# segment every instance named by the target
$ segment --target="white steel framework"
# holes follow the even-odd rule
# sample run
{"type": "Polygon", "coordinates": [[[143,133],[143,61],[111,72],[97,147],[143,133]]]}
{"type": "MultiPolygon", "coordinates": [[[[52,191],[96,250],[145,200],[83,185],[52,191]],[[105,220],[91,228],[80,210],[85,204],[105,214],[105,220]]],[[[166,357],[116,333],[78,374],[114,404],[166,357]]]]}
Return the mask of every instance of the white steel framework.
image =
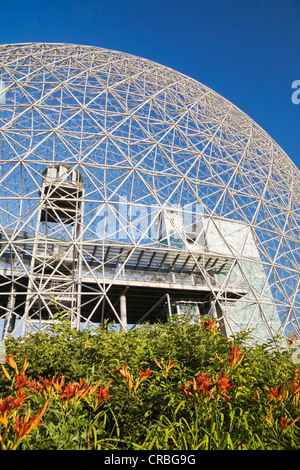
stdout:
{"type": "Polygon", "coordinates": [[[124,330],[145,321],[165,320],[174,312],[191,311],[198,318],[205,314],[219,318],[226,336],[247,328],[259,339],[271,338],[279,333],[300,335],[299,259],[300,255],[299,170],[268,134],[238,108],[209,88],[182,74],[153,62],[124,53],[87,46],[64,44],[16,44],[0,46],[0,332],[2,336],[26,334],[44,328],[54,320],[57,308],[77,329],[102,325],[105,319],[116,320],[124,330]]]}

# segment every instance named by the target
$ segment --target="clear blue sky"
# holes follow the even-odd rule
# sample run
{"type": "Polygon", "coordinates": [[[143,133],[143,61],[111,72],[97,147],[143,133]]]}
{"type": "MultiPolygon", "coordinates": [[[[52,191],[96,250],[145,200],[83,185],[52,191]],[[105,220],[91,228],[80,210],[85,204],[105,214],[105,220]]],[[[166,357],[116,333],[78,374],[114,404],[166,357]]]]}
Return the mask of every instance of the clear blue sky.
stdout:
{"type": "Polygon", "coordinates": [[[170,67],[201,82],[227,98],[254,119],[286,152],[300,169],[300,106],[292,103],[292,82],[300,79],[300,0],[117,0],[31,0],[11,2],[0,0],[1,27],[0,32],[0,43],[47,42],[72,43],[98,46],[125,52],[149,59],[170,67]]]}

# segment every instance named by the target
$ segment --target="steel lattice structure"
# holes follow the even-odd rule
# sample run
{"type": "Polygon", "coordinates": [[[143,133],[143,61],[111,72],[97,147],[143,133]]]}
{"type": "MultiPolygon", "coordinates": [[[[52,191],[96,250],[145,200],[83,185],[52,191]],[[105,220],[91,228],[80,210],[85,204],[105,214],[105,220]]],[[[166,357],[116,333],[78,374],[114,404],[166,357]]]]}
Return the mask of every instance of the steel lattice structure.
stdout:
{"type": "Polygon", "coordinates": [[[125,329],[146,321],[164,321],[169,315],[187,310],[199,319],[203,313],[220,319],[225,335],[230,335],[241,329],[251,329],[257,339],[271,338],[278,333],[300,332],[299,259],[300,252],[299,171],[282,149],[251,119],[230,102],[212,90],[192,79],[159,64],[124,53],[87,46],[63,44],[19,44],[0,46],[0,324],[2,336],[23,334],[42,329],[55,320],[57,308],[78,328],[97,326],[114,319],[125,329]]]}

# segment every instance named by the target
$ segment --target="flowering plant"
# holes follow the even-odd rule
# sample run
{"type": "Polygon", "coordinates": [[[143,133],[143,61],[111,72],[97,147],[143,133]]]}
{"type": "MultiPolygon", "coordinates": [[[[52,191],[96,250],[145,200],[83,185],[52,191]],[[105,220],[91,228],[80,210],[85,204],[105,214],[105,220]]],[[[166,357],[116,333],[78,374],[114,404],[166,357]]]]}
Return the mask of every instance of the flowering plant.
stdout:
{"type": "Polygon", "coordinates": [[[112,449],[196,450],[201,449],[298,449],[300,440],[300,375],[292,360],[293,344],[284,348],[270,349],[270,345],[249,345],[246,334],[235,335],[234,342],[227,340],[221,333],[215,320],[206,319],[199,325],[184,321],[181,315],[179,324],[174,320],[162,325],[146,325],[126,333],[104,328],[91,332],[77,332],[64,324],[51,335],[37,334],[21,340],[6,339],[6,349],[8,353],[0,378],[0,441],[2,450],[27,449],[73,450],[112,449]]]}

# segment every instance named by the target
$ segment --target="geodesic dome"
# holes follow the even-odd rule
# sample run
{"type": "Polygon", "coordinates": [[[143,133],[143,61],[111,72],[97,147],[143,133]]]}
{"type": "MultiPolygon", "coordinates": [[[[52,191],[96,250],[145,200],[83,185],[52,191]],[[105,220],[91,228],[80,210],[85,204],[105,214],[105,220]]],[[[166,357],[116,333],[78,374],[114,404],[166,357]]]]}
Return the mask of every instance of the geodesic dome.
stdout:
{"type": "Polygon", "coordinates": [[[299,331],[300,300],[299,293],[300,218],[299,207],[300,172],[290,159],[265,131],[235,106],[212,90],[194,80],[166,67],[132,55],[94,47],[64,44],[0,45],[0,319],[2,335],[23,334],[44,328],[55,319],[57,309],[78,328],[98,326],[113,318],[125,329],[145,321],[154,322],[183,311],[190,311],[198,321],[205,314],[219,319],[226,336],[246,328],[258,339],[272,338],[279,332],[299,331]]]}

